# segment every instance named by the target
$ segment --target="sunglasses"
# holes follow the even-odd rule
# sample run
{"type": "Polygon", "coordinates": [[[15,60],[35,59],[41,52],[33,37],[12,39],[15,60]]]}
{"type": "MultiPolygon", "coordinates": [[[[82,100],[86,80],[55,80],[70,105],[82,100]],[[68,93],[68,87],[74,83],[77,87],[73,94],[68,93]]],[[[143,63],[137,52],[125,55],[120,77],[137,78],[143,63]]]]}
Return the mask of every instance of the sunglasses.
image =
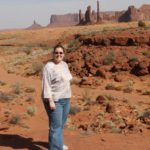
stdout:
{"type": "Polygon", "coordinates": [[[63,52],[54,52],[54,54],[61,54],[62,56],[63,52]]]}

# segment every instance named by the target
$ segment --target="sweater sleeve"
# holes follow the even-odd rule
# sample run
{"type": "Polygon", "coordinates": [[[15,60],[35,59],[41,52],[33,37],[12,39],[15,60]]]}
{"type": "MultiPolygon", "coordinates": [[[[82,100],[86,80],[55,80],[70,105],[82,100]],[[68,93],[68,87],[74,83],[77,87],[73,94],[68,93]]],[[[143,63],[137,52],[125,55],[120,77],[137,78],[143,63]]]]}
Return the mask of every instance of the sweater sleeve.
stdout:
{"type": "Polygon", "coordinates": [[[68,81],[72,80],[72,76],[67,63],[65,62],[64,61],[64,65],[65,67],[66,73],[63,77],[67,80],[70,80],[68,81]]]}
{"type": "Polygon", "coordinates": [[[71,79],[73,78],[68,66],[67,64],[68,76],[69,76],[69,80],[73,80],[71,79]]]}
{"type": "Polygon", "coordinates": [[[50,98],[51,100],[52,96],[51,83],[51,76],[50,67],[49,69],[48,65],[45,65],[44,69],[43,70],[42,82],[42,86],[43,98],[46,99],[50,98]]]}

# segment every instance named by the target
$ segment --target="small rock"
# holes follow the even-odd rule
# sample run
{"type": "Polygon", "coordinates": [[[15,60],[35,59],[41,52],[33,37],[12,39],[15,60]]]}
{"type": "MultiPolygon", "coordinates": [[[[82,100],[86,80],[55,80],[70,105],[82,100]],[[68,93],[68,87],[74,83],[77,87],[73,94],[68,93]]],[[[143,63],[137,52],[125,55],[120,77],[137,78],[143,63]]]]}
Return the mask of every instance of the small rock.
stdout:
{"type": "Polygon", "coordinates": [[[106,98],[104,96],[100,95],[96,98],[96,102],[99,104],[103,104],[106,100],[106,98]]]}
{"type": "Polygon", "coordinates": [[[115,111],[114,105],[113,105],[109,103],[106,105],[106,112],[109,113],[114,113],[115,111]]]}

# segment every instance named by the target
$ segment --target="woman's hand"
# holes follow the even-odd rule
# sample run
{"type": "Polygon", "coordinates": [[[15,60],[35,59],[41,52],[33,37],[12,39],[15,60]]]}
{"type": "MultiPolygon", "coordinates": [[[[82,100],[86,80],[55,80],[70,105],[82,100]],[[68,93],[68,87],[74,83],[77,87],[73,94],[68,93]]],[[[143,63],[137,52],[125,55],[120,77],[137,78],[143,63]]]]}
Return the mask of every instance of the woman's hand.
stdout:
{"type": "Polygon", "coordinates": [[[56,106],[53,100],[49,99],[49,105],[51,110],[55,110],[56,108],[56,106]]]}

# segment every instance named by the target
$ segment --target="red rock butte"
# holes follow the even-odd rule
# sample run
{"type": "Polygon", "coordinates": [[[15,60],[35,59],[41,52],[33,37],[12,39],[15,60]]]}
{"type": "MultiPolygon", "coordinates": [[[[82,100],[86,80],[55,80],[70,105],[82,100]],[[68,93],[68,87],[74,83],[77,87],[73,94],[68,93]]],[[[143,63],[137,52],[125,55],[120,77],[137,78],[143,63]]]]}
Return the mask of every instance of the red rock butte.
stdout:
{"type": "Polygon", "coordinates": [[[91,6],[87,6],[87,9],[85,13],[82,13],[82,11],[80,8],[78,15],[77,13],[73,14],[55,15],[56,14],[51,15],[50,22],[48,26],[60,26],[79,25],[93,24],[98,23],[103,23],[120,22],[124,22],[137,21],[141,20],[146,21],[150,20],[150,5],[148,4],[144,4],[139,8],[135,8],[135,6],[129,6],[127,10],[117,11],[109,11],[101,12],[100,9],[99,1],[97,1],[97,11],[93,10],[92,10],[91,6]]]}

